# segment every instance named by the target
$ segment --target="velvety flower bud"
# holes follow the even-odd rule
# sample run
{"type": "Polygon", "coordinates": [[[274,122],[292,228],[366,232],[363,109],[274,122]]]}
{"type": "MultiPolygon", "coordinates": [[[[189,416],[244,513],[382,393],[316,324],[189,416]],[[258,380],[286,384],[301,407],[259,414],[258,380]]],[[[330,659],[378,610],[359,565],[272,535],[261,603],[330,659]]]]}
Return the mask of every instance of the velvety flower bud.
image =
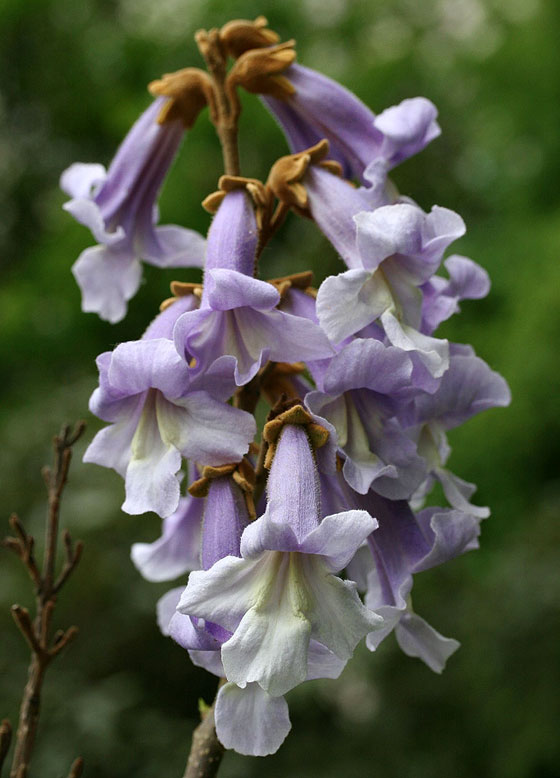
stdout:
{"type": "Polygon", "coordinates": [[[190,129],[194,124],[201,110],[208,105],[212,116],[216,116],[215,97],[213,83],[208,73],[196,68],[186,68],[171,74],[166,74],[160,79],[151,82],[147,87],[152,95],[167,98],[158,116],[158,123],[163,124],[179,120],[186,129],[190,129]]]}

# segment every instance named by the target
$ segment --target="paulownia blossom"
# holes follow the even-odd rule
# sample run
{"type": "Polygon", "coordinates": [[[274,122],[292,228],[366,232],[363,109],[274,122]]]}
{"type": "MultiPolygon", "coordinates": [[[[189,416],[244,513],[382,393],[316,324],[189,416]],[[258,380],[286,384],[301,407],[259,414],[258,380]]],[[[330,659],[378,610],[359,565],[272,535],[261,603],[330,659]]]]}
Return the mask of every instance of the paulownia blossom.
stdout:
{"type": "MultiPolygon", "coordinates": [[[[304,425],[289,424],[297,410],[287,411],[277,441],[267,486],[268,500],[266,514],[246,528],[241,538],[240,557],[226,556],[206,571],[192,573],[178,606],[179,612],[217,624],[232,635],[221,645],[221,657],[226,678],[241,690],[254,683],[274,698],[280,697],[309,676],[310,641],[315,641],[344,662],[349,659],[356,645],[364,635],[379,627],[381,618],[363,606],[358,597],[355,584],[334,575],[346,566],[364,540],[376,527],[376,521],[365,511],[347,511],[322,518],[318,474],[310,440],[304,425]]],[[[218,736],[225,739],[219,728],[227,726],[217,707],[218,736]]],[[[243,695],[232,690],[240,700],[243,695]]]]}
{"type": "Polygon", "coordinates": [[[137,292],[141,279],[141,260],[160,267],[202,266],[204,260],[205,240],[198,232],[178,226],[156,226],[158,216],[156,202],[160,187],[175,157],[185,131],[184,123],[179,119],[159,123],[158,119],[168,100],[159,96],[135,123],[119,148],[108,170],[98,164],[74,163],[61,176],[61,188],[72,197],[63,207],[89,229],[99,245],[86,249],[73,266],[73,272],[82,292],[82,309],[87,312],[95,312],[113,324],[126,315],[127,301],[137,292]]]}
{"type": "Polygon", "coordinates": [[[219,465],[238,460],[246,453],[256,430],[255,421],[250,414],[228,405],[226,401],[234,391],[232,359],[222,361],[206,373],[193,378],[187,364],[178,354],[169,335],[176,318],[196,302],[195,296],[185,296],[174,303],[156,318],[141,340],[120,344],[114,351],[102,354],[97,361],[100,374],[100,384],[93,394],[90,403],[91,411],[111,425],[98,433],[86,452],[84,460],[113,468],[125,478],[126,498],[122,509],[132,515],[152,510],[164,518],[177,510],[180,494],[178,474],[182,457],[204,464],[219,465]]]}
{"type": "Polygon", "coordinates": [[[364,174],[369,165],[381,162],[387,171],[407,158],[420,151],[441,132],[436,120],[437,110],[430,101],[422,97],[405,100],[400,105],[389,108],[376,116],[355,95],[333,80],[309,68],[294,63],[283,74],[295,90],[282,99],[266,96],[262,98],[284,130],[292,152],[297,153],[315,145],[323,139],[329,140],[332,158],[341,164],[345,178],[358,178],[366,185],[368,179],[364,174]]]}
{"type": "Polygon", "coordinates": [[[246,384],[268,360],[284,362],[319,359],[329,356],[334,352],[323,331],[311,321],[276,309],[281,296],[274,286],[253,277],[258,235],[255,212],[248,194],[242,189],[236,189],[226,194],[218,209],[209,233],[204,289],[200,308],[183,314],[178,320],[174,332],[175,343],[179,353],[190,354],[194,361],[193,371],[196,375],[226,355],[233,355],[235,359],[235,380],[238,385],[246,384]]]}
{"type": "Polygon", "coordinates": [[[405,351],[392,347],[388,347],[373,339],[355,339],[339,351],[321,376],[315,371],[318,389],[306,395],[306,405],[313,412],[326,418],[335,427],[339,448],[344,457],[343,475],[354,490],[364,495],[374,483],[377,491],[392,499],[409,498],[426,476],[424,460],[417,454],[416,446],[402,429],[398,416],[403,401],[398,396],[410,386],[413,365],[405,351]]]}
{"type": "Polygon", "coordinates": [[[459,643],[440,634],[414,611],[411,595],[414,576],[478,546],[481,521],[490,511],[470,502],[475,487],[450,471],[447,432],[485,409],[509,404],[507,383],[468,347],[437,337],[437,327],[458,311],[461,300],[485,297],[490,287],[485,270],[459,254],[443,259],[448,246],[466,231],[460,215],[437,205],[428,212],[398,193],[387,174],[439,134],[436,109],[427,98],[414,98],[376,115],[342,85],[295,63],[294,41],[283,44],[262,19],[233,21],[220,30],[199,31],[197,41],[212,75],[188,69],[166,76],[150,88],[159,97],[133,127],[106,174],[100,166],[71,166],[62,179],[73,200],[65,207],[90,228],[100,245],[83,253],[74,269],[84,292],[84,307],[116,322],[139,284],[139,259],[163,266],[206,263],[202,283],[172,282],[173,295],[139,340],[123,343],[98,358],[100,378],[89,407],[109,424],[96,435],[84,459],[115,469],[125,478],[125,512],[154,511],[165,520],[157,540],[132,546],[132,560],[147,580],[160,581],[190,576],[158,601],[158,624],[186,652],[194,663],[224,680],[214,703],[215,732],[222,745],[244,754],[265,755],[277,751],[291,727],[286,694],[308,679],[338,677],[362,639],[373,652],[392,631],[402,649],[439,673],[459,643]],[[227,172],[203,204],[214,216],[206,239],[180,227],[156,227],[155,200],[185,130],[206,104],[219,133],[227,172]],[[312,288],[311,273],[305,272],[267,282],[259,274],[267,256],[263,250],[290,210],[312,220],[337,251],[348,269],[312,288]],[[238,86],[260,95],[283,127],[293,153],[275,162],[266,183],[239,175],[237,147],[238,86]],[[448,507],[423,507],[435,481],[441,485],[448,507]],[[269,412],[258,438],[256,422],[269,412]],[[237,60],[228,72],[227,56],[237,60]]]}
{"type": "Polygon", "coordinates": [[[415,352],[433,377],[440,378],[448,367],[448,345],[446,340],[435,339],[420,332],[422,316],[422,295],[420,287],[431,278],[439,267],[444,252],[448,245],[465,233],[464,221],[454,212],[435,206],[429,215],[412,204],[396,203],[368,212],[361,212],[355,216],[357,266],[339,275],[327,278],[321,286],[317,300],[317,312],[321,325],[333,341],[338,342],[378,319],[391,344],[405,351],[415,352]]]}
{"type": "Polygon", "coordinates": [[[440,482],[447,500],[455,508],[480,518],[487,518],[490,513],[488,508],[475,506],[468,501],[477,488],[474,484],[467,482],[450,472],[445,466],[450,454],[450,449],[445,432],[463,423],[481,411],[494,407],[507,406],[512,399],[506,382],[500,375],[490,369],[484,361],[473,355],[458,353],[451,356],[449,369],[444,375],[436,393],[418,395],[410,405],[405,416],[405,424],[409,427],[411,436],[417,441],[418,451],[428,466],[429,476],[421,491],[424,495],[429,493],[435,480],[440,482]]]}

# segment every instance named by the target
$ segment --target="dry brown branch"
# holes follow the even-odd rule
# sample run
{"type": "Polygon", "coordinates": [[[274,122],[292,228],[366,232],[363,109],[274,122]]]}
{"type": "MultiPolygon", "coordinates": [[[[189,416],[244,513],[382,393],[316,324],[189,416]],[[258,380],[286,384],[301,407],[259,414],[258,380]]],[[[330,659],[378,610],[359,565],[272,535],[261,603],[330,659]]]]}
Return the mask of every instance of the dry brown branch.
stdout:
{"type": "MultiPolygon", "coordinates": [[[[36,611],[33,619],[27,609],[17,605],[12,606],[11,612],[15,622],[31,650],[31,658],[28,670],[28,678],[23,694],[10,774],[10,778],[27,778],[39,720],[42,686],[46,670],[50,663],[74,638],[78,631],[77,627],[56,631],[51,642],[50,628],[57,595],[76,567],[81,556],[83,545],[80,541],[74,545],[68,531],[64,530],[63,539],[66,560],[59,574],[55,579],[56,558],[59,533],[60,502],[67,479],[72,453],[72,447],[81,436],[85,428],[85,422],[78,422],[72,430],[68,425],[53,439],[54,459],[53,467],[43,467],[42,474],[47,488],[48,504],[45,532],[45,547],[41,571],[34,557],[34,538],[28,534],[22,522],[15,513],[10,518],[10,527],[14,534],[1,541],[1,545],[17,554],[34,584],[36,599],[36,611]]],[[[0,768],[5,760],[11,741],[11,726],[6,720],[0,727],[0,768]]],[[[68,778],[78,778],[82,774],[83,762],[80,757],[73,764],[68,778]]]]}

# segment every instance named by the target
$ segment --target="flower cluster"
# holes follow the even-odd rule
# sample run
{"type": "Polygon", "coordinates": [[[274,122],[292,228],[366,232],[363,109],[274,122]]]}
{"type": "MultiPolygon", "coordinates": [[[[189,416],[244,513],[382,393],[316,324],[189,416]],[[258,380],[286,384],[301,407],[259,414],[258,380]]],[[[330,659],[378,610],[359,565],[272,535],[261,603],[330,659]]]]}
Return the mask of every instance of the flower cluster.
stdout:
{"type": "Polygon", "coordinates": [[[444,253],[466,230],[460,215],[437,205],[428,212],[398,193],[388,173],[439,135],[435,107],[425,98],[409,99],[376,115],[338,83],[295,63],[292,41],[282,45],[261,17],[254,22],[237,21],[196,37],[212,75],[190,68],[150,85],[156,99],[126,137],[107,173],[98,165],[72,165],[61,180],[73,199],[64,207],[90,228],[99,245],[82,253],[73,269],[83,292],[83,308],[116,322],[139,283],[139,259],[164,266],[205,265],[201,284],[173,282],[171,297],[138,341],[123,343],[98,358],[100,382],[91,399],[91,411],[108,423],[87,449],[85,460],[116,469],[126,481],[123,510],[134,515],[153,510],[165,520],[159,540],[132,546],[132,559],[146,579],[163,582],[189,574],[187,585],[172,589],[158,604],[159,627],[188,652],[193,662],[224,679],[215,704],[216,732],[225,747],[261,756],[276,751],[291,728],[285,694],[309,678],[337,678],[362,638],[372,652],[393,629],[401,649],[439,673],[459,643],[441,635],[412,609],[411,592],[414,575],[477,547],[480,522],[490,511],[471,502],[475,487],[447,469],[450,448],[445,433],[485,409],[509,404],[507,383],[468,347],[434,335],[438,325],[459,310],[460,300],[485,297],[490,287],[487,273],[469,258],[444,253]],[[235,91],[241,87],[258,94],[283,129],[292,153],[276,161],[266,182],[244,177],[230,167],[204,205],[214,216],[206,239],[180,227],[155,227],[156,196],[184,132],[206,104],[231,164],[231,132],[239,107],[235,91]],[[309,272],[267,281],[258,278],[260,253],[289,210],[313,219],[348,267],[313,289],[309,272]],[[435,481],[440,483],[448,505],[423,507],[435,481]],[[271,407],[264,428],[258,431],[254,412],[259,401],[271,407]],[[188,461],[185,491],[181,489],[183,459],[188,461]],[[226,77],[224,61],[229,56],[235,61],[226,77]]]}

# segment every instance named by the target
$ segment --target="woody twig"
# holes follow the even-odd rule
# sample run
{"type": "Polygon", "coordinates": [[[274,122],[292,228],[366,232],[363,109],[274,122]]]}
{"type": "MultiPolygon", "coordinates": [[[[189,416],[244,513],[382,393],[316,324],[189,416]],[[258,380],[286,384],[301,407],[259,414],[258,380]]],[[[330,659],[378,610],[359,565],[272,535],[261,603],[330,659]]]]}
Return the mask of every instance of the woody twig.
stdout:
{"type": "MultiPolygon", "coordinates": [[[[41,567],[36,560],[34,550],[34,538],[28,534],[22,522],[16,514],[11,515],[9,522],[13,535],[1,540],[1,545],[17,555],[26,569],[34,586],[36,602],[35,614],[33,618],[28,609],[16,604],[11,609],[14,620],[31,651],[27,682],[23,694],[10,774],[10,778],[27,778],[39,720],[42,687],[46,671],[51,662],[74,638],[79,630],[74,625],[66,630],[57,630],[51,638],[51,622],[58,594],[73,572],[81,556],[83,545],[80,541],[74,544],[67,530],[62,534],[65,560],[60,572],[56,575],[56,562],[59,533],[59,519],[61,498],[67,480],[73,446],[81,436],[85,428],[85,422],[78,422],[73,429],[66,425],[53,440],[54,456],[53,466],[43,468],[42,473],[47,488],[48,504],[45,532],[45,548],[41,567]]],[[[0,770],[9,750],[11,739],[11,725],[5,720],[0,727],[0,770]]],[[[84,762],[78,757],[71,766],[69,778],[80,778],[84,762]]]]}

